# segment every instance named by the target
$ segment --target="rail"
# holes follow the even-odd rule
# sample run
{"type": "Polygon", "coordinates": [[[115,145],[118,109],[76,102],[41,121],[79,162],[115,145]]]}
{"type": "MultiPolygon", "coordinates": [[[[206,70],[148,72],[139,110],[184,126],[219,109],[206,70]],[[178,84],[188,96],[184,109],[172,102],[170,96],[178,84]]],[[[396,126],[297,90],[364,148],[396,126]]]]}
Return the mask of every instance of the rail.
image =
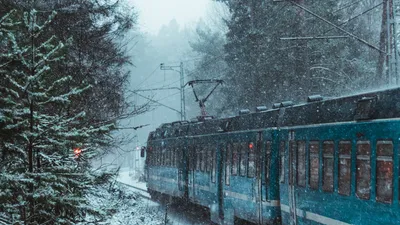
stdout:
{"type": "MultiPolygon", "coordinates": [[[[147,190],[131,185],[118,181],[116,182],[122,185],[126,186],[130,188],[138,190],[142,192],[146,192],[145,193],[149,194],[147,190]]],[[[151,197],[141,194],[143,193],[139,193],[137,194],[143,198],[148,199],[146,200],[151,200],[151,197]]]]}

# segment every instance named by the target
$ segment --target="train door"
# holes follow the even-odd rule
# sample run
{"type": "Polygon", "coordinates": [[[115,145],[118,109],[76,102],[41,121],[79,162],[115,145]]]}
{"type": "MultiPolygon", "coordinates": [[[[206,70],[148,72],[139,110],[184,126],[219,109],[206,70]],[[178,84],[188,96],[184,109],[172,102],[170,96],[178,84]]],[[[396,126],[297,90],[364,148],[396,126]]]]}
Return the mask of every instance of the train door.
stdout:
{"type": "Polygon", "coordinates": [[[296,180],[296,159],[295,132],[293,131],[289,131],[288,141],[289,143],[288,155],[288,159],[289,165],[288,163],[289,171],[288,192],[290,223],[292,225],[297,225],[296,204],[295,186],[296,180]]]}

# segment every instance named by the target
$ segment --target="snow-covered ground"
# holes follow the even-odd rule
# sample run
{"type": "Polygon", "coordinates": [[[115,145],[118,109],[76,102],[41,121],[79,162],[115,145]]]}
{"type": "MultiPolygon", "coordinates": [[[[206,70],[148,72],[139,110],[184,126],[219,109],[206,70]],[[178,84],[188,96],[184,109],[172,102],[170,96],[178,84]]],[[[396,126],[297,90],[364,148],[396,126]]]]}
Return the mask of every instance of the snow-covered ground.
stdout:
{"type": "MultiPolygon", "coordinates": [[[[119,210],[119,214],[115,215],[111,224],[113,225],[128,224],[126,225],[135,224],[151,225],[154,224],[183,225],[206,225],[211,224],[208,213],[202,209],[196,208],[194,211],[193,208],[189,209],[185,206],[178,204],[172,204],[167,206],[164,204],[160,204],[144,198],[140,198],[141,195],[145,195],[147,194],[124,185],[123,190],[129,193],[135,193],[140,192],[140,195],[136,194],[139,198],[135,202],[135,204],[126,204],[119,210]],[[147,218],[142,221],[143,216],[147,218]],[[153,217],[151,220],[147,217],[153,217]],[[131,217],[130,214],[134,214],[131,217]]],[[[147,189],[146,184],[135,179],[132,178],[136,176],[128,169],[121,169],[117,181],[145,190],[147,189]]]]}
{"type": "Polygon", "coordinates": [[[141,197],[134,190],[127,188],[123,185],[117,183],[111,187],[109,186],[97,187],[88,197],[91,206],[99,209],[106,214],[107,220],[100,222],[90,223],[88,224],[126,225],[159,225],[164,224],[164,210],[160,205],[147,200],[141,197]]]}

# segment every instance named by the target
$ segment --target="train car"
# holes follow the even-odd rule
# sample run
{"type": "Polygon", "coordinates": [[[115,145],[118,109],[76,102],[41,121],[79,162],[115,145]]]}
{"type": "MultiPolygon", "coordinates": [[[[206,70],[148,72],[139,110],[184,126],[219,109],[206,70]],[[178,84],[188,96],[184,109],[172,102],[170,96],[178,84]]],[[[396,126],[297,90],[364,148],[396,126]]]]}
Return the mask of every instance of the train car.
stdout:
{"type": "Polygon", "coordinates": [[[400,224],[399,198],[399,156],[400,108],[400,88],[326,100],[318,96],[310,96],[307,103],[294,105],[290,102],[284,102],[274,105],[273,109],[257,108],[257,112],[241,111],[240,115],[234,117],[190,122],[179,122],[163,125],[149,135],[147,146],[146,171],[148,180],[148,190],[152,195],[163,194],[210,208],[212,222],[219,224],[233,224],[237,221],[243,220],[257,224],[400,224]]]}
{"type": "MultiPolygon", "coordinates": [[[[399,197],[399,154],[400,120],[399,89],[384,91],[332,100],[318,103],[319,109],[323,108],[324,113],[313,112],[314,119],[322,121],[322,125],[313,123],[282,127],[279,136],[283,146],[280,150],[281,161],[280,188],[282,219],[283,224],[400,224],[399,197]]],[[[292,111],[300,111],[293,106],[292,111]]]]}

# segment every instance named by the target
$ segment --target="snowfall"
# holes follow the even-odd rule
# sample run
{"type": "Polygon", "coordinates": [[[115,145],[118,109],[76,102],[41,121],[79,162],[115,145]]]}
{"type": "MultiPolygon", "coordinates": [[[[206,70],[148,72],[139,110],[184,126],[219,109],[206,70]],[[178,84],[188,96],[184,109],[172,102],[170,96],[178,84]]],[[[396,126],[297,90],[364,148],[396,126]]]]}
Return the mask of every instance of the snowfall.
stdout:
{"type": "Polygon", "coordinates": [[[97,187],[96,189],[92,191],[88,198],[92,207],[102,209],[102,211],[110,211],[107,209],[117,209],[117,211],[112,211],[113,215],[105,221],[93,223],[90,224],[113,225],[180,225],[191,225],[210,224],[202,215],[197,215],[190,212],[188,216],[183,214],[179,206],[171,206],[167,208],[166,204],[162,204],[151,201],[147,192],[132,188],[131,186],[144,190],[146,190],[146,184],[137,180],[131,171],[122,169],[114,183],[110,186],[97,187]]]}

